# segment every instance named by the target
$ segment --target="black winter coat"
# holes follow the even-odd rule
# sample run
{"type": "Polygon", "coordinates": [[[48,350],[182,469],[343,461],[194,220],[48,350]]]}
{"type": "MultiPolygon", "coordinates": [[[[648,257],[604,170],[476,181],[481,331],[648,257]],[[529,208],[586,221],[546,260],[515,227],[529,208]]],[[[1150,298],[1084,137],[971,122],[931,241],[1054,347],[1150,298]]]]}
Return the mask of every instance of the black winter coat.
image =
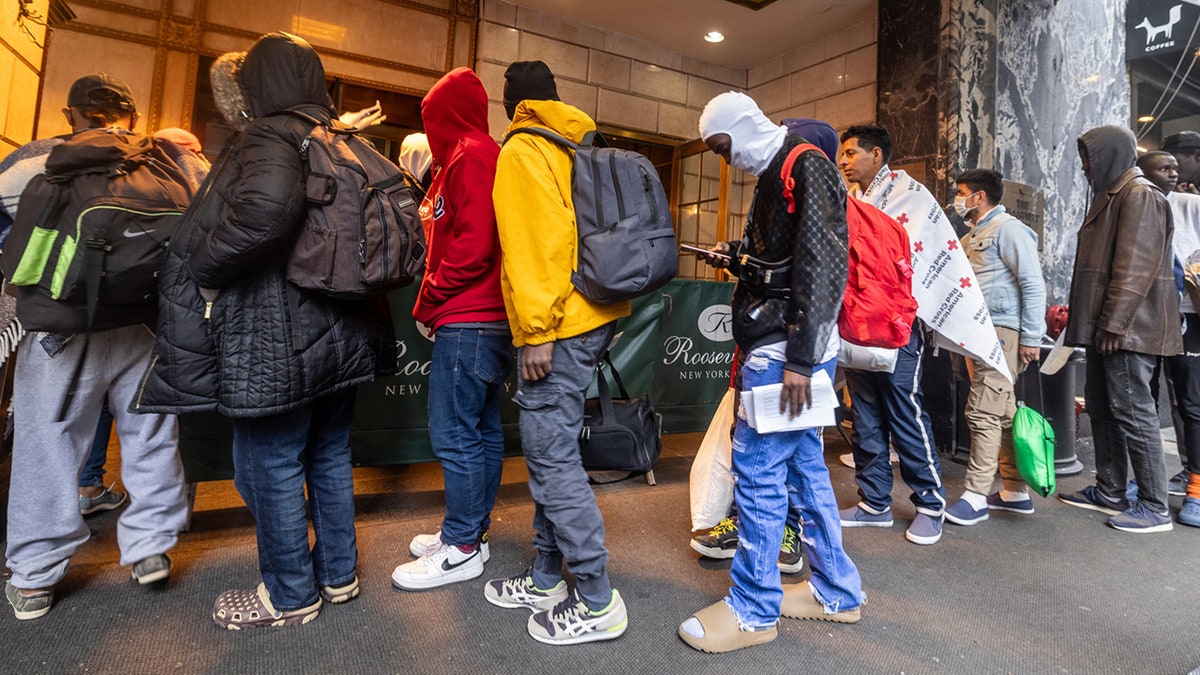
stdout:
{"type": "MultiPolygon", "coordinates": [[[[232,140],[195,199],[172,243],[160,285],[158,333],[149,369],[131,408],[137,412],[183,412],[215,410],[229,417],[262,417],[287,412],[323,396],[395,371],[395,342],[385,301],[340,301],[301,289],[286,280],[285,271],[292,241],[303,220],[305,205],[300,146],[311,125],[287,113],[256,110],[251,100],[252,121],[232,140]],[[209,308],[199,293],[202,287],[221,291],[209,308]]],[[[304,113],[328,120],[329,108],[301,101],[304,113]]],[[[314,79],[312,90],[323,94],[324,81],[314,79]]],[[[271,86],[269,77],[256,80],[271,86]]]]}

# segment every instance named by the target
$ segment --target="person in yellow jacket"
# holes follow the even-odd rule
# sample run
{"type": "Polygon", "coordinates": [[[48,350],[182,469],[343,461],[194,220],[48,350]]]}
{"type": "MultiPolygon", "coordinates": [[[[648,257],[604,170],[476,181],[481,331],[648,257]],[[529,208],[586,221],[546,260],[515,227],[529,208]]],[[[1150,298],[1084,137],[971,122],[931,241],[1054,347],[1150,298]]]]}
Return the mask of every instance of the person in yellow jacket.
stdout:
{"type": "Polygon", "coordinates": [[[501,286],[509,323],[518,352],[518,387],[514,400],[520,408],[520,433],[535,510],[533,543],[537,553],[533,566],[511,578],[488,581],[484,597],[496,606],[534,610],[526,625],[531,637],[548,644],[573,644],[618,638],[628,625],[624,602],[608,581],[604,523],[581,460],[578,441],[583,422],[585,394],[597,365],[614,337],[616,320],[631,313],[628,301],[606,306],[592,303],[574,289],[570,277],[576,262],[577,236],[570,188],[572,155],[545,138],[513,131],[539,126],[578,142],[596,125],[583,111],[559,101],[553,75],[542,61],[512,63],[505,74],[504,106],[511,122],[498,161],[493,197],[502,253],[501,286]],[[570,593],[561,572],[564,559],[578,583],[570,593]]]}

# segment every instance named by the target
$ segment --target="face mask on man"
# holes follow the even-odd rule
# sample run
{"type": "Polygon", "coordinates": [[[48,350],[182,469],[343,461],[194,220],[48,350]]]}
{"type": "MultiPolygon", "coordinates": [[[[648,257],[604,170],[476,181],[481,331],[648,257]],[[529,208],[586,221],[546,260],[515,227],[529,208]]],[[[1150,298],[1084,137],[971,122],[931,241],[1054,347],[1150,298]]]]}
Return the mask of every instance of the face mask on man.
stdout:
{"type": "Polygon", "coordinates": [[[959,217],[966,219],[969,212],[978,206],[978,204],[974,207],[968,207],[966,201],[977,193],[973,193],[969,195],[956,195],[952,204],[951,207],[959,217]]]}

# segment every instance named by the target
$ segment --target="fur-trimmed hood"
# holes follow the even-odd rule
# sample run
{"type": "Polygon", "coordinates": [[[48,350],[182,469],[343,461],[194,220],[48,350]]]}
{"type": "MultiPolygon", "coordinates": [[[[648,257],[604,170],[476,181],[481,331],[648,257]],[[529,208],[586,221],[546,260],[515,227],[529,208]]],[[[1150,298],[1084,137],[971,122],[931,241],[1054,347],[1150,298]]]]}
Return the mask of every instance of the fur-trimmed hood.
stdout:
{"type": "Polygon", "coordinates": [[[294,109],[302,109],[308,114],[327,119],[332,115],[333,105],[326,89],[324,68],[319,57],[308,42],[297,36],[281,32],[264,35],[246,52],[233,52],[222,55],[213,65],[210,71],[216,105],[228,122],[237,129],[242,129],[252,119],[294,109]]]}

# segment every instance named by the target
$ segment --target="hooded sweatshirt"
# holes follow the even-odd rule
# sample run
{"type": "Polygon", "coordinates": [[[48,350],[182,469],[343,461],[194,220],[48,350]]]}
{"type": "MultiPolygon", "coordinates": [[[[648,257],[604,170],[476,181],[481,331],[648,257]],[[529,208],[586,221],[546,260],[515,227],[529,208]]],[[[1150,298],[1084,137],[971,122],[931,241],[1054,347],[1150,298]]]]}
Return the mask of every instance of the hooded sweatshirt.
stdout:
{"type": "Polygon", "coordinates": [[[705,107],[699,120],[699,129],[702,140],[720,134],[726,134],[731,137],[730,156],[731,166],[760,177],[781,148],[788,133],[787,129],[770,121],[750,96],[737,92],[728,92],[714,97],[705,107]]]}
{"type": "Polygon", "coordinates": [[[501,283],[515,346],[535,345],[580,335],[631,313],[629,301],[606,305],[593,303],[575,290],[570,278],[577,261],[577,237],[571,187],[571,155],[549,140],[529,134],[508,135],[518,128],[537,127],[548,129],[579,143],[587,132],[595,129],[595,123],[581,110],[556,100],[522,100],[516,107],[498,163],[493,196],[502,249],[504,253],[501,283]]]}
{"type": "Polygon", "coordinates": [[[433,159],[439,167],[420,209],[428,243],[427,263],[413,314],[416,319],[433,329],[452,323],[501,322],[507,318],[500,283],[501,255],[492,198],[499,147],[488,133],[487,93],[473,70],[462,67],[450,72],[433,86],[422,102],[422,118],[433,159]]]}

